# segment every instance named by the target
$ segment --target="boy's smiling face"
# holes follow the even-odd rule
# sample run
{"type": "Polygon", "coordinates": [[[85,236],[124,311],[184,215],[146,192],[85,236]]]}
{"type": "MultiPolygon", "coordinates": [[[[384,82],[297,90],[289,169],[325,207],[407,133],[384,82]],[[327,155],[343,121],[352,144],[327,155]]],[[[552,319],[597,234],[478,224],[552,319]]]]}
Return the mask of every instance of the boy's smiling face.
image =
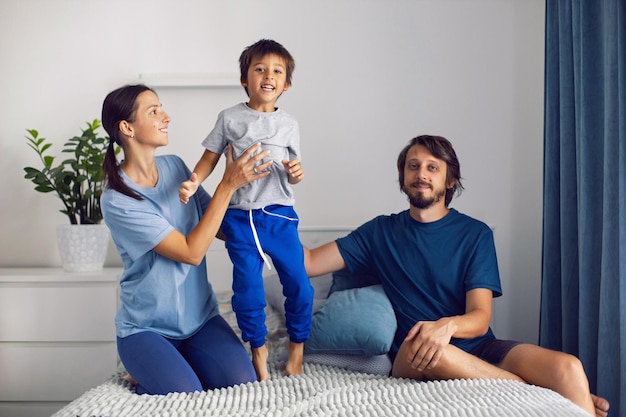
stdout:
{"type": "Polygon", "coordinates": [[[282,92],[287,91],[290,86],[287,81],[285,61],[277,55],[273,54],[266,55],[253,58],[247,73],[247,80],[241,82],[242,87],[247,87],[249,98],[248,106],[256,110],[267,112],[274,111],[276,102],[282,93],[282,92]]]}

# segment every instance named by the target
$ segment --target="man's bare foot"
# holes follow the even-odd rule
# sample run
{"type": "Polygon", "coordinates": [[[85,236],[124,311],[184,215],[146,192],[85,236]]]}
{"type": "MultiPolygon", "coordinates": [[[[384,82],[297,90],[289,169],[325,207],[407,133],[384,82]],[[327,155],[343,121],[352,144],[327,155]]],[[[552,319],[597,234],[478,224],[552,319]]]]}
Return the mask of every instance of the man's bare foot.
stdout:
{"type": "Polygon", "coordinates": [[[608,413],[610,406],[609,402],[604,398],[591,394],[592,399],[595,407],[596,415],[598,417],[604,417],[608,416],[608,413]]]}
{"type": "Polygon", "coordinates": [[[288,346],[288,360],[286,366],[285,372],[287,376],[296,375],[301,375],[303,372],[303,357],[304,343],[296,343],[289,341],[288,346]]]}
{"type": "Polygon", "coordinates": [[[267,367],[268,351],[266,345],[264,345],[258,348],[251,348],[253,365],[256,372],[258,381],[265,381],[269,379],[269,375],[267,367]]]}

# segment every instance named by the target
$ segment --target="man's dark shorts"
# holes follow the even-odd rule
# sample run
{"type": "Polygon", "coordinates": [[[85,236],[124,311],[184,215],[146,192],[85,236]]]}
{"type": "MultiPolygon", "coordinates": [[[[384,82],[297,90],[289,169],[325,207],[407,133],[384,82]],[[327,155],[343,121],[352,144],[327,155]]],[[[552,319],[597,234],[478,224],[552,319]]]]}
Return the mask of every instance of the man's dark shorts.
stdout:
{"type": "Polygon", "coordinates": [[[499,366],[511,349],[520,344],[521,342],[491,338],[484,341],[469,352],[471,354],[491,364],[499,366]]]}

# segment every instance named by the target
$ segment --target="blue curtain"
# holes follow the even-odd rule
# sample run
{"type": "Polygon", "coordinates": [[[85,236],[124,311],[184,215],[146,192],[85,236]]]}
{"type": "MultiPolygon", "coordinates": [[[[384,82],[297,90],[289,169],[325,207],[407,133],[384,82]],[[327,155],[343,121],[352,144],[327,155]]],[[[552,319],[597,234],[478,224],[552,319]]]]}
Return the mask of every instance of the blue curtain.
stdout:
{"type": "Polygon", "coordinates": [[[626,0],[546,0],[544,160],[544,204],[540,344],[545,347],[572,353],[581,359],[589,377],[591,390],[611,402],[611,416],[626,417],[626,0]]]}

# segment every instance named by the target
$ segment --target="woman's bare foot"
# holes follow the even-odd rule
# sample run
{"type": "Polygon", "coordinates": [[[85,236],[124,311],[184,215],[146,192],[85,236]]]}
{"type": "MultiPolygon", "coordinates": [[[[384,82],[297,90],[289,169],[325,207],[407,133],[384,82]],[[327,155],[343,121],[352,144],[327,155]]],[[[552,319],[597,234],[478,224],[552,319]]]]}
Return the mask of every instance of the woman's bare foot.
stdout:
{"type": "Polygon", "coordinates": [[[256,372],[258,381],[265,381],[269,379],[269,375],[267,367],[268,351],[266,345],[264,345],[258,348],[251,348],[253,365],[256,372]]]}
{"type": "Polygon", "coordinates": [[[609,402],[604,398],[591,394],[592,399],[595,407],[596,415],[598,417],[604,417],[608,416],[608,413],[610,406],[609,402]]]}
{"type": "Polygon", "coordinates": [[[288,360],[286,366],[285,372],[287,376],[296,375],[301,375],[303,372],[302,368],[303,366],[303,357],[304,343],[296,343],[289,341],[288,346],[288,360]]]}
{"type": "Polygon", "coordinates": [[[129,374],[128,373],[122,377],[122,379],[128,382],[132,385],[134,386],[138,384],[137,383],[135,379],[129,374]]]}

